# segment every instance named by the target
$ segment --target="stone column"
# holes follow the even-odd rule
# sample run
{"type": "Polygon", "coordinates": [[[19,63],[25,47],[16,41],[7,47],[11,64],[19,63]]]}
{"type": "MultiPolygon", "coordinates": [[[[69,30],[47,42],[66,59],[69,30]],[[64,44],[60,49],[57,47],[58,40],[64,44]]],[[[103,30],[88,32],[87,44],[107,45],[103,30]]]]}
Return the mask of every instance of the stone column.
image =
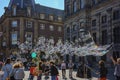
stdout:
{"type": "Polygon", "coordinates": [[[20,42],[23,43],[24,41],[24,26],[25,28],[24,24],[24,20],[21,16],[20,21],[20,27],[19,25],[20,29],[19,27],[20,31],[20,42]]]}

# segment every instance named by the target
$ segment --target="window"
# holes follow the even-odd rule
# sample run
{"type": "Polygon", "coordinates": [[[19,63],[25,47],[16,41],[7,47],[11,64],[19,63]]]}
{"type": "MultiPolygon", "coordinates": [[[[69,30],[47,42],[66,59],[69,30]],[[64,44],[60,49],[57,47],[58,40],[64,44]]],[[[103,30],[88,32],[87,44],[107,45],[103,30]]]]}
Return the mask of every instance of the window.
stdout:
{"type": "Polygon", "coordinates": [[[49,20],[53,20],[53,16],[51,14],[49,17],[49,20]]]}
{"type": "Polygon", "coordinates": [[[96,25],[96,19],[92,20],[92,26],[95,27],[96,25]]]}
{"type": "Polygon", "coordinates": [[[54,26],[52,25],[49,26],[51,32],[52,31],[54,30],[54,26]]]}
{"type": "Polygon", "coordinates": [[[67,27],[67,33],[70,33],[70,27],[67,27]]]}
{"type": "Polygon", "coordinates": [[[58,28],[59,33],[60,32],[62,31],[62,27],[60,25],[58,28]]]}
{"type": "Polygon", "coordinates": [[[58,21],[61,22],[62,21],[62,17],[58,16],[58,21]]]}
{"type": "Polygon", "coordinates": [[[107,30],[103,30],[102,33],[102,45],[106,45],[107,43],[107,30]]]}
{"type": "Polygon", "coordinates": [[[17,21],[12,21],[12,27],[17,27],[17,21]]]}
{"type": "Polygon", "coordinates": [[[70,13],[70,5],[67,5],[66,7],[67,15],[71,14],[70,13]]]}
{"type": "Polygon", "coordinates": [[[40,24],[40,29],[43,30],[45,29],[45,24],[40,24]]]}
{"type": "Polygon", "coordinates": [[[81,9],[84,8],[85,2],[85,0],[81,0],[81,9]]]}
{"type": "Polygon", "coordinates": [[[77,38],[75,35],[73,38],[73,41],[74,43],[77,38]]]}
{"type": "Polygon", "coordinates": [[[73,12],[76,12],[77,10],[77,5],[76,1],[74,1],[73,6],[73,12]]]}
{"type": "Polygon", "coordinates": [[[26,27],[28,28],[32,28],[32,22],[30,21],[26,21],[26,27]]]}
{"type": "Polygon", "coordinates": [[[13,10],[13,16],[16,16],[16,7],[14,5],[13,10]]]}
{"type": "Polygon", "coordinates": [[[29,6],[27,9],[27,15],[30,16],[31,16],[31,8],[29,6]]]}
{"type": "Polygon", "coordinates": [[[100,22],[105,23],[107,22],[107,16],[105,15],[103,16],[102,17],[102,21],[100,22]]]}
{"type": "Polygon", "coordinates": [[[12,42],[12,45],[17,45],[17,33],[12,33],[11,36],[12,41],[11,39],[12,42]]]}
{"type": "Polygon", "coordinates": [[[32,41],[32,32],[26,32],[25,37],[27,41],[32,41]]]}
{"type": "Polygon", "coordinates": [[[97,0],[92,0],[92,5],[95,6],[93,5],[97,4],[97,0]]]}
{"type": "Polygon", "coordinates": [[[120,34],[120,27],[116,27],[113,29],[114,37],[114,43],[116,44],[120,43],[120,36],[119,38],[120,34]]]}
{"type": "Polygon", "coordinates": [[[96,33],[93,33],[93,39],[96,44],[97,38],[96,33]]]}
{"type": "Polygon", "coordinates": [[[40,19],[45,19],[45,14],[40,14],[40,19]]]}
{"type": "Polygon", "coordinates": [[[77,25],[73,25],[73,31],[76,31],[77,29],[77,25]]]}
{"type": "Polygon", "coordinates": [[[81,10],[81,0],[80,0],[79,5],[81,10]]]}
{"type": "Polygon", "coordinates": [[[118,10],[117,10],[113,12],[113,20],[116,20],[120,18],[120,11],[118,10]]]}

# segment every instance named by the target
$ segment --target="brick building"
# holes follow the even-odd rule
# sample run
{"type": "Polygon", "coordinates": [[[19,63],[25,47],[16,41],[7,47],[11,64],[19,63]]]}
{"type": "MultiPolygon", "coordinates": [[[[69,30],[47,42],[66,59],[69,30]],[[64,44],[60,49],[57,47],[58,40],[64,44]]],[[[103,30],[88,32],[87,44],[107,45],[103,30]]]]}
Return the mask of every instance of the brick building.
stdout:
{"type": "Polygon", "coordinates": [[[30,43],[33,44],[38,40],[38,38],[42,36],[48,38],[53,38],[56,42],[58,39],[62,39],[63,41],[63,33],[64,35],[63,25],[64,11],[62,10],[52,8],[40,5],[35,3],[35,0],[10,0],[8,7],[5,7],[4,9],[5,11],[3,15],[1,16],[0,21],[0,32],[3,32],[2,36],[0,38],[0,48],[4,53],[9,54],[10,54],[12,49],[12,51],[16,51],[18,49],[17,47],[17,43],[19,40],[21,44],[26,41],[32,42],[30,43]]]}

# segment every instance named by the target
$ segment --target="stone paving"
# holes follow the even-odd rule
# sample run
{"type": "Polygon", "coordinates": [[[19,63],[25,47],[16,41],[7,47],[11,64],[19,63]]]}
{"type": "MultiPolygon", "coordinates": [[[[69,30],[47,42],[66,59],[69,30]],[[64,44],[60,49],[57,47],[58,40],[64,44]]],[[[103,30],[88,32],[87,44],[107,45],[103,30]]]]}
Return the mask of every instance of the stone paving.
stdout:
{"type": "MultiPolygon", "coordinates": [[[[76,72],[74,70],[73,74],[73,78],[75,79],[70,79],[68,75],[69,75],[68,69],[66,72],[67,73],[66,76],[68,78],[64,79],[62,78],[61,74],[62,74],[60,69],[59,71],[59,80],[88,80],[90,79],[85,79],[76,77],[76,72]]],[[[24,80],[28,80],[29,75],[29,71],[25,71],[25,76],[24,80]]],[[[98,78],[94,77],[93,76],[91,80],[98,80],[98,78]]],[[[44,77],[45,76],[42,76],[42,80],[45,80],[44,77]]],[[[34,80],[37,80],[37,77],[34,77],[34,80]]],[[[49,75],[49,79],[46,80],[51,80],[50,76],[49,75]]]]}

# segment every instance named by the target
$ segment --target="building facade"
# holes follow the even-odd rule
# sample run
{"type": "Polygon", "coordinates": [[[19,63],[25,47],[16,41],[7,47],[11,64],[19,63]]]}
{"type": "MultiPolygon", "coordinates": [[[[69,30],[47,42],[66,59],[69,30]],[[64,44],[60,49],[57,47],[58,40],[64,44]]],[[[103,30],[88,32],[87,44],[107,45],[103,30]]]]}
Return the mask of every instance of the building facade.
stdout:
{"type": "MultiPolygon", "coordinates": [[[[79,31],[82,27],[83,28],[89,31],[93,37],[94,40],[97,45],[104,45],[113,43],[112,47],[114,48],[110,51],[111,55],[113,52],[113,57],[116,58],[120,57],[120,37],[119,39],[120,33],[120,0],[65,0],[65,15],[64,32],[64,36],[65,40],[76,42],[74,41],[79,38],[79,31]]],[[[101,57],[101,58],[105,60],[108,58],[106,58],[107,56],[106,55],[101,57]]]]}
{"type": "Polygon", "coordinates": [[[64,32],[63,25],[64,11],[62,10],[52,8],[40,5],[35,3],[35,0],[10,0],[8,7],[5,7],[4,9],[5,11],[3,15],[1,16],[0,21],[0,32],[2,32],[2,36],[0,38],[0,48],[6,55],[10,54],[11,50],[15,51],[18,47],[17,46],[18,40],[21,44],[22,43],[26,41],[30,42],[30,46],[32,46],[36,41],[37,43],[38,38],[42,36],[49,39],[49,38],[53,38],[55,41],[55,43],[58,39],[62,39],[63,41],[64,32]]]}

